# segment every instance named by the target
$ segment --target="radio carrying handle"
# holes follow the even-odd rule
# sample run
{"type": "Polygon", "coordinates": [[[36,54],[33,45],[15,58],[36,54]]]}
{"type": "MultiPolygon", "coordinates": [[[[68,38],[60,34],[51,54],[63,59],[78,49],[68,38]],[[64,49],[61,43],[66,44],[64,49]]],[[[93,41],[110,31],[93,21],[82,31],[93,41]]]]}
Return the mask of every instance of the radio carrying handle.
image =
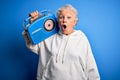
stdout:
{"type": "MultiPolygon", "coordinates": [[[[27,30],[25,29],[29,26],[31,17],[28,17],[28,18],[24,20],[23,25],[24,29],[27,30]]],[[[41,14],[40,17],[47,15],[48,13],[52,13],[52,12],[48,10],[44,10],[39,12],[41,14]]]]}

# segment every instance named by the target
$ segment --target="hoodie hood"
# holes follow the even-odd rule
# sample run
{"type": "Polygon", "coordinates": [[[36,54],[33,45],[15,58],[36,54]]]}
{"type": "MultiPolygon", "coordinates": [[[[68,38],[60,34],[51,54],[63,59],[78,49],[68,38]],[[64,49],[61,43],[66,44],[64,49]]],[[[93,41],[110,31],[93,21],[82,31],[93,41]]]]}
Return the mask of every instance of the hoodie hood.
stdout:
{"type": "Polygon", "coordinates": [[[82,31],[78,30],[74,30],[74,32],[70,33],[72,34],[66,35],[61,32],[61,29],[58,33],[60,36],[65,37],[72,36],[70,37],[74,36],[72,37],[79,36],[80,36],[81,33],[80,32],[82,31]]]}

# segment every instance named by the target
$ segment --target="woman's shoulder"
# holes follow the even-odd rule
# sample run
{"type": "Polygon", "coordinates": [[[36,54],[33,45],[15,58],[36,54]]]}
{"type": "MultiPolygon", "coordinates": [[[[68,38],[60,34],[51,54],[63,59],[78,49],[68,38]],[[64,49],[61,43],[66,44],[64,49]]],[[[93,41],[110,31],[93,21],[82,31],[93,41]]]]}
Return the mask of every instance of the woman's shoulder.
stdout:
{"type": "Polygon", "coordinates": [[[82,37],[86,37],[85,33],[81,30],[75,30],[75,33],[82,37]]]}
{"type": "Polygon", "coordinates": [[[80,39],[83,39],[84,41],[88,41],[88,39],[85,33],[81,30],[76,30],[76,32],[80,39]]]}

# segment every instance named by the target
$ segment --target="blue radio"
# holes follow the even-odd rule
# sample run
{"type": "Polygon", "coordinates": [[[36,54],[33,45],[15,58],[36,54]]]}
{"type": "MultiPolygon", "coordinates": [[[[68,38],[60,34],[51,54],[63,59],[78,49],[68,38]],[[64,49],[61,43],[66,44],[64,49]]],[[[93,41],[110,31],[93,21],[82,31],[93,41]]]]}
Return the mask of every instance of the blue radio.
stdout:
{"type": "Polygon", "coordinates": [[[37,44],[42,41],[51,36],[59,31],[59,28],[57,20],[54,14],[46,10],[44,11],[38,12],[40,13],[40,17],[32,23],[31,24],[29,23],[30,19],[30,17],[25,20],[24,23],[25,30],[28,32],[28,35],[31,40],[33,44],[37,44]]]}

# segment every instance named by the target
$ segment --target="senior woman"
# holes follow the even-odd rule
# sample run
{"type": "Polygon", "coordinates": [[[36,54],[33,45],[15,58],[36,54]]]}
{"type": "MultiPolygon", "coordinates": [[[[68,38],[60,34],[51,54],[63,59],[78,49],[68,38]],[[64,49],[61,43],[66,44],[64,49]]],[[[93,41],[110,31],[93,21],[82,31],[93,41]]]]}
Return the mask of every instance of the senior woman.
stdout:
{"type": "MultiPolygon", "coordinates": [[[[74,30],[74,26],[75,26],[78,20],[77,11],[72,5],[65,5],[58,9],[57,13],[59,26],[60,27],[60,31],[52,36],[43,41],[36,45],[32,44],[25,33],[24,31],[24,34],[25,38],[27,47],[32,51],[37,54],[39,55],[38,69],[37,74],[37,80],[100,80],[100,78],[96,64],[94,57],[91,50],[90,45],[87,38],[82,31],[78,30],[74,30]]],[[[30,14],[32,16],[31,21],[32,23],[39,15],[39,13],[35,11],[30,14]]]]}

